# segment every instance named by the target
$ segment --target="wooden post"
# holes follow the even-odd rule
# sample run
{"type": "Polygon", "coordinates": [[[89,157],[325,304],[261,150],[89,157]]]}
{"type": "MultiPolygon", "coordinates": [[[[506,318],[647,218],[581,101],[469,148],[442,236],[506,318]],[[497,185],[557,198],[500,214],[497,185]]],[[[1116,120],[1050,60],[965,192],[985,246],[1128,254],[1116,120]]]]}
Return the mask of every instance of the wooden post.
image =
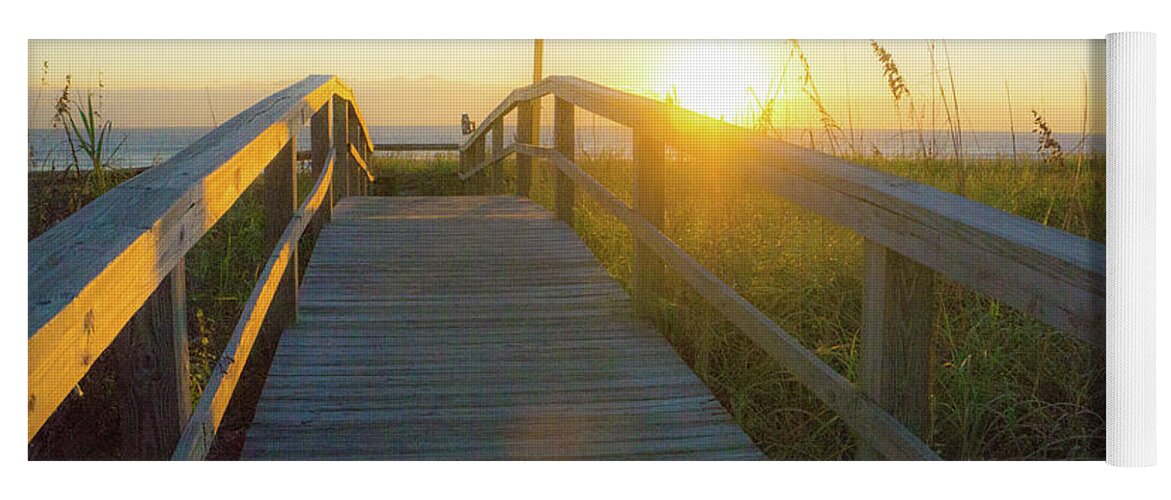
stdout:
{"type": "MultiPolygon", "coordinates": [[[[328,102],[311,118],[311,169],[314,184],[326,166],[326,160],[329,154],[330,141],[331,108],[328,102]]],[[[326,195],[326,200],[321,206],[313,224],[313,233],[317,234],[320,230],[321,225],[330,221],[332,217],[332,198],[334,191],[331,186],[326,195]]]]}
{"type": "MultiPolygon", "coordinates": [[[[555,138],[556,150],[572,162],[575,158],[575,137],[574,104],[559,97],[555,100],[555,138]]],[[[555,211],[559,219],[573,226],[574,191],[574,184],[571,178],[560,170],[555,168],[555,211]]]]}
{"type": "MultiPolygon", "coordinates": [[[[532,101],[527,101],[517,104],[517,117],[516,142],[523,144],[532,144],[532,128],[533,110],[532,101]]],[[[519,196],[530,197],[532,175],[532,157],[518,152],[516,156],[517,176],[516,194],[519,196]]]]}
{"type": "Polygon", "coordinates": [[[122,458],[129,460],[165,460],[169,458],[191,413],[185,281],[185,261],[181,258],[175,268],[161,283],[119,334],[119,343],[116,350],[119,370],[117,376],[121,436],[122,458]]]}
{"type": "MultiPolygon", "coordinates": [[[[633,208],[645,219],[661,229],[664,220],[664,195],[665,187],[664,144],[635,129],[633,136],[634,179],[633,192],[633,208]]],[[[634,244],[635,253],[633,279],[636,305],[643,314],[650,312],[649,306],[659,290],[659,286],[663,278],[663,264],[650,248],[635,239],[634,244]]]]}
{"type": "Polygon", "coordinates": [[[474,168],[475,162],[475,154],[476,142],[474,140],[468,144],[466,149],[460,151],[460,172],[465,174],[469,172],[474,168]]]}
{"type": "MultiPolygon", "coordinates": [[[[485,147],[486,141],[485,135],[482,134],[476,141],[473,148],[473,155],[471,161],[471,168],[479,167],[486,159],[486,151],[485,147]]],[[[481,192],[480,188],[485,185],[484,178],[484,174],[482,171],[472,179],[477,192],[481,192]]]]}
{"type": "MultiPolygon", "coordinates": [[[[867,239],[864,244],[866,261],[865,280],[865,300],[861,344],[860,385],[870,398],[889,412],[925,442],[930,443],[932,431],[931,395],[933,382],[934,355],[935,277],[931,269],[867,239]]],[[[867,460],[882,459],[871,447],[860,445],[857,458],[867,460]]]]}
{"type": "Polygon", "coordinates": [[[334,160],[334,176],[333,183],[335,190],[335,201],[351,195],[349,182],[352,177],[349,166],[348,141],[348,128],[347,119],[349,115],[347,100],[335,94],[332,100],[332,135],[335,153],[334,160]]]}
{"type": "MultiPolygon", "coordinates": [[[[491,157],[496,158],[504,148],[504,134],[503,119],[498,119],[491,125],[492,139],[492,148],[491,157]]],[[[503,192],[504,186],[504,173],[503,160],[492,166],[492,192],[497,194],[503,192]]]]}
{"type": "MultiPolygon", "coordinates": [[[[531,137],[530,135],[531,144],[540,145],[540,139],[541,133],[540,129],[541,119],[541,102],[539,98],[531,100],[532,106],[531,137]]],[[[537,83],[541,81],[543,77],[543,39],[534,39],[533,76],[532,83],[537,83]]]]}
{"type": "MultiPolygon", "coordinates": [[[[267,166],[264,173],[265,225],[264,240],[265,256],[272,253],[296,211],[297,189],[296,164],[294,160],[297,140],[295,134],[277,156],[267,166]]],[[[294,244],[290,262],[274,294],[270,311],[266,318],[265,323],[271,331],[275,331],[277,335],[293,322],[296,312],[298,273],[297,245],[294,244]]]]}
{"type": "Polygon", "coordinates": [[[374,192],[376,177],[376,173],[374,170],[374,165],[372,160],[373,154],[367,143],[365,134],[363,134],[361,153],[363,157],[363,161],[370,170],[370,174],[373,179],[367,177],[367,186],[366,195],[370,197],[374,192]]]}
{"type": "MultiPolygon", "coordinates": [[[[357,117],[357,114],[352,103],[347,103],[349,135],[349,142],[353,145],[356,153],[365,161],[364,153],[365,149],[364,138],[361,128],[361,124],[357,117]]],[[[355,187],[354,192],[355,195],[364,196],[368,195],[369,189],[369,179],[356,161],[352,163],[354,179],[353,183],[355,187]]]]}

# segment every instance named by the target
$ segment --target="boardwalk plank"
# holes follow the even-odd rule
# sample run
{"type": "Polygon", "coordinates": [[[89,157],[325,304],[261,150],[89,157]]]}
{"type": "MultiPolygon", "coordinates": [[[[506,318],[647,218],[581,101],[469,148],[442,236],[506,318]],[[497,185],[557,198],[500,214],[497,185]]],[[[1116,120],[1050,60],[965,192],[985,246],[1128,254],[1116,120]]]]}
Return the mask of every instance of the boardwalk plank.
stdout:
{"type": "Polygon", "coordinates": [[[569,227],[534,202],[511,196],[483,197],[347,197],[334,208],[333,221],[323,229],[303,279],[296,324],[284,332],[245,443],[244,459],[762,459],[759,451],[661,335],[636,319],[632,302],[569,227]]]}

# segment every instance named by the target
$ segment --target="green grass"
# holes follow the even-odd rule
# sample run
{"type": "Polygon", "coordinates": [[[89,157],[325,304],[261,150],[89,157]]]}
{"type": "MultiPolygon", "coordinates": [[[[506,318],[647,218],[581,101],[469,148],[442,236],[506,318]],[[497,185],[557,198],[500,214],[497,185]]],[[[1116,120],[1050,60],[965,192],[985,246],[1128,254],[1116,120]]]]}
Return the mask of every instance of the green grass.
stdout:
{"type": "Polygon", "coordinates": [[[375,156],[374,168],[379,169],[380,174],[376,182],[373,194],[387,196],[447,196],[471,194],[478,185],[461,182],[458,177],[458,156],[442,154],[431,157],[416,157],[400,154],[393,154],[388,156],[375,156]]]}
{"type": "MultiPolygon", "coordinates": [[[[935,430],[928,443],[947,459],[1103,459],[1105,454],[1105,354],[985,297],[940,279],[935,399],[935,430]]],[[[715,203],[699,174],[702,167],[686,160],[671,160],[664,231],[672,239],[839,372],[854,381],[862,307],[862,241],[857,235],[744,182],[724,204],[715,203]]],[[[780,459],[849,459],[856,441],[841,420],[677,278],[669,275],[652,315],[658,328],[768,456],[780,459]]],[[[1096,157],[1085,160],[1079,173],[1071,160],[1064,169],[1031,160],[1016,169],[1011,160],[968,161],[967,194],[978,201],[1102,242],[1105,236],[1104,158],[1096,157]]],[[[628,230],[580,192],[574,221],[578,233],[618,281],[629,288],[633,250],[628,230]]],[[[454,158],[416,165],[399,159],[376,161],[377,168],[414,187],[385,194],[469,194],[486,192],[489,184],[482,174],[466,184],[458,180],[454,158]]],[[[954,192],[958,183],[955,163],[943,161],[860,159],[870,166],[954,192]]],[[[610,154],[578,159],[580,165],[621,198],[630,202],[631,171],[629,162],[610,154]]],[[[552,208],[552,184],[549,169],[538,161],[534,177],[533,199],[552,208]]],[[[510,192],[515,172],[510,161],[505,192],[510,192]]]]}
{"type": "MultiPolygon", "coordinates": [[[[947,459],[1103,459],[1105,452],[1105,369],[1103,353],[1073,340],[992,300],[940,280],[934,434],[928,442],[947,459]]],[[[665,233],[839,372],[854,380],[862,302],[861,241],[858,236],[744,182],[722,217],[703,183],[693,181],[702,167],[685,160],[671,160],[665,233]]],[[[653,320],[685,360],[768,455],[780,459],[847,459],[853,455],[854,438],[838,418],[676,277],[668,275],[662,298],[653,307],[653,320]]],[[[188,254],[188,306],[193,398],[197,398],[233,328],[268,256],[262,251],[263,211],[262,180],[252,186],[188,254]]],[[[1064,169],[1033,161],[1014,169],[1011,160],[968,161],[968,194],[976,200],[1101,242],[1105,236],[1104,158],[1088,158],[1079,175],[1071,160],[1064,169]]],[[[85,396],[67,400],[29,450],[32,458],[117,458],[118,429],[111,364],[103,355],[81,383],[85,396]]],[[[374,160],[382,174],[374,193],[382,195],[452,195],[486,193],[491,185],[484,175],[460,182],[457,161],[452,155],[420,161],[401,156],[374,160]]],[[[575,223],[579,234],[617,280],[629,287],[633,248],[626,228],[579,192],[575,223]]],[[[957,183],[956,166],[950,162],[862,159],[871,166],[952,191],[957,183]]],[[[30,239],[88,199],[69,198],[59,186],[41,193],[30,179],[30,239]]],[[[583,168],[629,203],[630,199],[630,162],[608,154],[578,159],[583,168]]],[[[236,445],[251,412],[246,395],[258,390],[264,374],[246,374],[220,433],[236,445]]],[[[549,169],[538,161],[534,179],[533,198],[550,208],[553,200],[549,169]]],[[[512,192],[515,169],[509,161],[504,192],[512,192]]],[[[303,197],[313,180],[302,174],[299,185],[303,197]]],[[[215,456],[232,458],[232,444],[215,456]]]]}
{"type": "MultiPolygon", "coordinates": [[[[211,371],[223,350],[269,256],[263,244],[264,220],[263,180],[262,176],[241,195],[239,199],[186,255],[187,305],[191,389],[193,405],[197,402],[211,375],[211,371]]],[[[83,396],[69,396],[30,445],[30,458],[51,459],[117,459],[120,434],[115,380],[117,368],[113,353],[118,347],[116,342],[96,360],[93,367],[79,383],[83,396]]],[[[102,192],[80,182],[30,174],[29,240],[34,238],[102,192]]],[[[224,419],[222,434],[228,443],[217,443],[211,458],[231,458],[238,449],[240,432],[251,418],[252,409],[263,383],[265,371],[254,369],[273,347],[259,340],[224,419]]],[[[303,200],[315,180],[306,172],[298,177],[299,200],[303,200]]],[[[308,261],[313,237],[302,238],[302,269],[308,261]]],[[[139,171],[112,169],[109,174],[120,181],[128,179],[139,171]]]]}

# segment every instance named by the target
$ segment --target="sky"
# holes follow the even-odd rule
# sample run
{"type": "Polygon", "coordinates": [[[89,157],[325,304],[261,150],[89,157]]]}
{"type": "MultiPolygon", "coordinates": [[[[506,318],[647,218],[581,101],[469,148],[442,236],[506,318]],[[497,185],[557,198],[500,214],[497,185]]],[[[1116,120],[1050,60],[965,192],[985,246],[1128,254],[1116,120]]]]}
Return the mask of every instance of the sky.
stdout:
{"type": "MultiPolygon", "coordinates": [[[[826,111],[841,126],[863,129],[926,128],[946,129],[949,114],[957,114],[964,130],[1032,130],[1035,109],[1057,133],[1071,133],[1101,133],[1105,125],[1105,44],[1103,40],[876,40],[891,56],[910,93],[895,105],[883,68],[868,39],[797,41],[809,67],[809,81],[793,42],[786,40],[547,40],[544,44],[544,75],[572,75],[658,100],[673,94],[682,106],[734,123],[746,123],[762,101],[775,100],[773,126],[794,128],[819,127],[819,115],[809,96],[814,87],[826,111]],[[941,89],[952,107],[946,111],[941,89]]],[[[114,127],[215,126],[268,95],[310,74],[335,74],[351,85],[369,125],[455,125],[462,113],[482,118],[513,88],[532,82],[532,40],[365,40],[343,41],[285,40],[29,40],[29,128],[48,128],[66,75],[72,75],[74,101],[90,92],[114,127]]]]}

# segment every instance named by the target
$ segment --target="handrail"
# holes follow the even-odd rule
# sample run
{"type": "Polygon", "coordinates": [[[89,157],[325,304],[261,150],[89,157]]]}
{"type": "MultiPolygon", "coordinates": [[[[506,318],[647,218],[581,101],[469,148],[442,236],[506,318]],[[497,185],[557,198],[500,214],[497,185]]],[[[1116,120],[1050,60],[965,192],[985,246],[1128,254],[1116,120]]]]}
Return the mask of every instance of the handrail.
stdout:
{"type": "Polygon", "coordinates": [[[368,181],[375,181],[375,176],[372,170],[367,165],[361,154],[358,151],[351,143],[348,148],[349,156],[350,160],[354,162],[365,175],[368,181]]]}
{"type": "Polygon", "coordinates": [[[493,127],[487,125],[495,123],[515,108],[520,103],[539,98],[554,92],[555,80],[563,77],[550,76],[540,82],[527,86],[515,89],[495,108],[480,122],[482,126],[476,128],[464,141],[459,148],[461,152],[466,151],[478,141],[482,140],[484,135],[493,127]]]}
{"type": "MultiPolygon", "coordinates": [[[[752,171],[772,192],[854,231],[964,285],[1003,302],[1077,338],[1100,347],[1105,346],[1105,245],[1091,241],[944,191],[763,136],[692,111],[626,93],[573,77],[550,76],[538,83],[515,90],[480,123],[489,125],[524,101],[551,94],[598,115],[637,130],[698,158],[727,154],[735,166],[752,171]]],[[[460,146],[463,152],[480,140],[489,127],[481,126],[460,146]]]]}
{"type": "Polygon", "coordinates": [[[544,158],[552,163],[591,196],[611,214],[628,226],[635,237],[650,248],[708,301],[714,305],[770,355],[789,369],[801,383],[841,416],[851,428],[873,430],[861,436],[867,443],[883,451],[890,458],[904,460],[939,460],[938,455],[883,409],[854,388],[850,381],[804,347],[797,339],[777,325],[763,313],[707,269],[653,225],[578,166],[553,148],[516,143],[517,152],[544,158]]]}
{"type": "Polygon", "coordinates": [[[458,174],[461,180],[466,180],[474,175],[483,169],[501,162],[509,156],[517,151],[516,146],[517,145],[511,144],[494,153],[494,156],[467,170],[458,174]]]}
{"type": "Polygon", "coordinates": [[[29,243],[28,436],[30,440],[126,324],[188,252],[245,191],[307,121],[331,101],[344,104],[357,120],[358,138],[368,152],[373,147],[351,89],[335,77],[315,74],[271,95],[221,125],[167,161],[111,189],[29,243]]]}
{"type": "Polygon", "coordinates": [[[351,98],[345,100],[350,102],[352,106],[351,109],[358,121],[361,134],[359,141],[363,147],[362,149],[368,154],[372,154],[375,150],[375,144],[370,136],[368,127],[359,107],[355,104],[355,100],[351,98]]]}
{"type": "Polygon", "coordinates": [[[327,159],[314,187],[285,229],[279,241],[260,275],[229,340],[214,369],[206,388],[183,431],[172,456],[173,460],[203,460],[210,449],[221,420],[272,302],[277,288],[289,265],[293,262],[298,243],[303,233],[325,201],[331,185],[334,167],[334,152],[331,146],[327,159]]]}
{"type": "MultiPolygon", "coordinates": [[[[465,180],[501,158],[483,161],[486,130],[495,130],[492,137],[499,157],[514,151],[518,156],[518,194],[527,195],[532,171],[528,158],[544,158],[558,170],[555,193],[558,218],[572,223],[573,187],[580,187],[629,227],[636,240],[635,273],[653,276],[653,268],[640,269],[640,259],[648,252],[664,262],[842,418],[863,440],[860,457],[875,451],[894,459],[939,459],[919,437],[930,430],[930,365],[933,271],[1003,302],[1078,339],[1104,348],[1105,246],[941,190],[777,140],[684,109],[625,93],[573,77],[551,76],[535,84],[513,90],[482,122],[461,146],[462,163],[480,163],[460,174],[465,180]],[[662,186],[637,187],[644,182],[654,184],[665,144],[701,159],[713,160],[755,175],[766,189],[867,238],[867,296],[861,388],[849,382],[664,235],[646,218],[663,210],[654,192],[662,186]],[[635,190],[648,189],[644,208],[631,208],[573,162],[574,106],[635,130],[635,190]],[[524,128],[532,122],[530,101],[551,94],[557,97],[556,149],[528,144],[524,128]],[[500,149],[500,125],[506,113],[518,108],[518,135],[511,149],[500,149]]],[[[635,280],[636,293],[645,294],[650,286],[645,278],[635,280]]]]}

